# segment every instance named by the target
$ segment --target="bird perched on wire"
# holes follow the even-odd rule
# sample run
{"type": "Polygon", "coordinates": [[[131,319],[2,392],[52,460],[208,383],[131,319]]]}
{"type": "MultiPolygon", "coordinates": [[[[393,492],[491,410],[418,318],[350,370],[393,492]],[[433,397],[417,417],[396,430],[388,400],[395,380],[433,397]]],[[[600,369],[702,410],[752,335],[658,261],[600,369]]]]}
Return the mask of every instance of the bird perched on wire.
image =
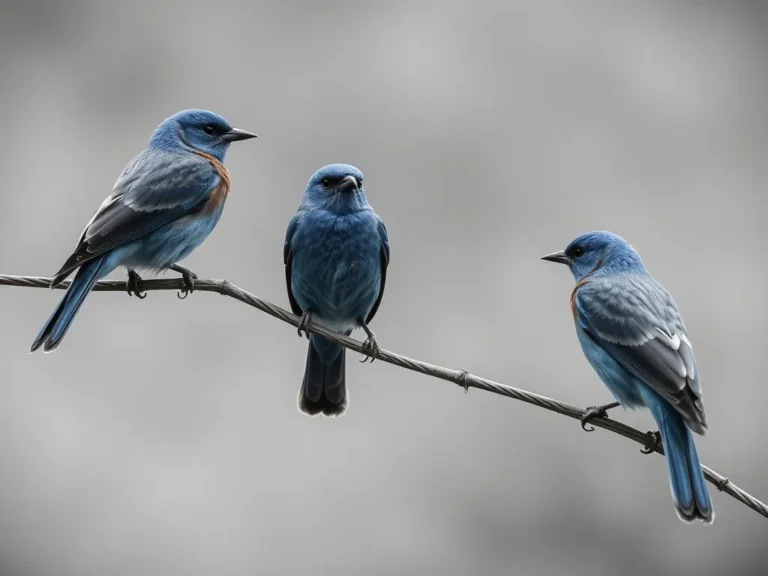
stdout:
{"type": "MultiPolygon", "coordinates": [[[[360,327],[368,334],[364,347],[368,358],[374,359],[379,349],[375,336],[368,326],[378,310],[384,291],[390,252],[387,231],[383,222],[368,203],[363,186],[363,174],[356,167],[344,164],[331,164],[315,172],[310,179],[297,212],[288,226],[284,248],[284,260],[288,295],[292,311],[301,318],[298,329],[299,337],[311,320],[342,334],[349,335],[354,328],[360,327]]],[[[309,415],[340,416],[347,407],[344,348],[321,337],[307,333],[309,341],[305,372],[298,399],[299,410],[309,415]]]]}
{"type": "Polygon", "coordinates": [[[159,271],[170,269],[183,274],[187,293],[193,288],[194,273],[178,264],[205,240],[218,222],[231,185],[230,176],[223,163],[229,145],[233,142],[256,137],[253,133],[233,128],[222,116],[203,110],[184,110],[168,118],[155,129],[147,147],[127,165],[115,184],[112,193],[103,203],[84,230],[74,251],[51,281],[51,288],[55,287],[77,269],[76,275],[61,301],[47,321],[32,345],[33,352],[42,346],[45,351],[51,351],[59,345],[77,312],[95,283],[121,265],[128,269],[128,292],[141,298],[141,280],[135,269],[159,271]]]}
{"type": "MultiPolygon", "coordinates": [[[[578,337],[587,359],[618,402],[625,408],[648,407],[658,425],[667,463],[671,490],[678,516],[687,523],[697,519],[710,524],[715,517],[691,431],[703,435],[707,427],[702,400],[701,380],[685,325],[671,296],[648,272],[639,255],[623,238],[608,232],[591,232],[574,239],[565,250],[544,256],[544,260],[568,265],[576,281],[570,300],[578,337]]],[[[590,408],[582,424],[588,419],[606,415],[606,410],[619,404],[590,408]]]]}

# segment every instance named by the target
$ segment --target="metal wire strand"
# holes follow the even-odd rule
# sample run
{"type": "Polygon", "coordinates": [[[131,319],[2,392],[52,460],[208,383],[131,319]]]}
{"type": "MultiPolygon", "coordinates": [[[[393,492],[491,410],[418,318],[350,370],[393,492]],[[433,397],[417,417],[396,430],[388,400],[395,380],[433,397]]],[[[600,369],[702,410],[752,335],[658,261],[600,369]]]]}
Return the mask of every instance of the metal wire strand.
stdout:
{"type": "MultiPolygon", "coordinates": [[[[434,365],[381,349],[374,356],[378,360],[416,372],[454,383],[464,389],[475,388],[524,402],[578,420],[585,416],[586,410],[537,394],[480,377],[463,370],[456,370],[434,365]]],[[[242,302],[293,326],[298,328],[299,317],[240,288],[226,280],[205,280],[195,279],[194,286],[195,292],[215,292],[242,302]]],[[[701,465],[706,479],[720,491],[727,494],[768,519],[768,506],[736,485],[733,481],[708,467],[701,465]]],[[[644,432],[607,417],[590,419],[590,424],[627,438],[647,448],[651,452],[663,454],[661,444],[650,441],[651,432],[644,432]]],[[[363,343],[331,331],[311,321],[306,327],[309,331],[347,348],[364,354],[363,343]]],[[[0,285],[22,287],[49,288],[51,279],[43,277],[0,275],[0,285]]],[[[162,290],[169,291],[183,290],[185,286],[182,278],[142,280],[141,289],[146,292],[162,290]]],[[[93,291],[127,291],[127,283],[123,281],[100,281],[94,286],[93,291]]],[[[65,290],[70,282],[66,281],[56,287],[65,290]]]]}

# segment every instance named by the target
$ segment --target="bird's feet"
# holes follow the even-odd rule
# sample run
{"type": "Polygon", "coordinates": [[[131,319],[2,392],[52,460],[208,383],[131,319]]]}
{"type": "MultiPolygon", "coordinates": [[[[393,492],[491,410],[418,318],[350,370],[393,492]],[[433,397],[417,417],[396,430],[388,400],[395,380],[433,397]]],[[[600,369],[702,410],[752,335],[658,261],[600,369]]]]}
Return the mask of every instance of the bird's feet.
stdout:
{"type": "Polygon", "coordinates": [[[126,287],[128,295],[131,296],[135,295],[137,298],[142,299],[146,298],[146,294],[141,288],[142,278],[134,271],[129,269],[128,274],[128,278],[126,282],[126,287]]]}
{"type": "Polygon", "coordinates": [[[647,432],[648,439],[643,449],[641,449],[641,453],[646,454],[650,454],[657,451],[662,445],[662,439],[660,434],[657,430],[653,432],[647,432]]]}
{"type": "Polygon", "coordinates": [[[297,326],[298,336],[301,337],[305,334],[307,339],[311,338],[310,337],[310,333],[307,329],[308,324],[312,321],[312,312],[308,310],[303,312],[299,319],[299,322],[297,326]]]}
{"type": "Polygon", "coordinates": [[[365,362],[370,359],[371,363],[375,360],[381,350],[375,338],[375,336],[371,335],[364,342],[362,346],[363,351],[364,355],[360,360],[360,362],[365,362]]]}
{"type": "Polygon", "coordinates": [[[370,359],[371,363],[376,359],[380,351],[380,348],[376,340],[375,334],[369,328],[364,321],[360,320],[359,322],[360,326],[366,333],[367,337],[362,346],[364,357],[359,361],[363,363],[370,359]]]}
{"type": "Polygon", "coordinates": [[[621,405],[617,402],[608,404],[599,406],[591,406],[587,408],[586,412],[581,419],[581,426],[583,430],[590,432],[595,430],[594,426],[588,426],[589,421],[595,418],[607,418],[607,411],[621,405]]]}
{"type": "Polygon", "coordinates": [[[198,277],[195,273],[188,269],[177,264],[171,265],[170,269],[181,274],[184,286],[177,294],[178,299],[185,299],[188,295],[194,291],[194,282],[198,277]]]}

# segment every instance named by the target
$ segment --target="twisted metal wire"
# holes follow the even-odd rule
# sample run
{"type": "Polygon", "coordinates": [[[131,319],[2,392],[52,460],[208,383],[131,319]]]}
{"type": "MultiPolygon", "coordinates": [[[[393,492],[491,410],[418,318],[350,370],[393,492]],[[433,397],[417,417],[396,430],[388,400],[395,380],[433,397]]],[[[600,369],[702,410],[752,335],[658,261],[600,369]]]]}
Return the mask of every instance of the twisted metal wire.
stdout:
{"type": "MultiPolygon", "coordinates": [[[[474,388],[515,399],[580,421],[587,414],[586,410],[537,394],[480,377],[463,370],[457,370],[438,366],[381,349],[374,356],[378,360],[432,377],[452,382],[465,389],[474,388]]],[[[194,291],[219,293],[244,303],[298,328],[299,317],[238,287],[227,280],[194,280],[194,291]]],[[[644,432],[607,417],[590,419],[590,424],[627,438],[644,446],[648,453],[655,452],[663,455],[663,449],[650,432],[644,432]]],[[[714,486],[768,519],[768,506],[736,485],[728,478],[703,465],[704,476],[714,486]]],[[[306,330],[364,355],[363,343],[310,322],[306,330]]],[[[22,287],[49,288],[51,279],[43,277],[0,275],[0,285],[22,287]]],[[[173,290],[185,291],[185,286],[182,278],[142,280],[141,287],[142,291],[173,290]]],[[[126,281],[100,281],[94,286],[93,291],[127,291],[128,287],[126,281]]],[[[65,281],[56,288],[65,290],[71,282],[65,281]]]]}

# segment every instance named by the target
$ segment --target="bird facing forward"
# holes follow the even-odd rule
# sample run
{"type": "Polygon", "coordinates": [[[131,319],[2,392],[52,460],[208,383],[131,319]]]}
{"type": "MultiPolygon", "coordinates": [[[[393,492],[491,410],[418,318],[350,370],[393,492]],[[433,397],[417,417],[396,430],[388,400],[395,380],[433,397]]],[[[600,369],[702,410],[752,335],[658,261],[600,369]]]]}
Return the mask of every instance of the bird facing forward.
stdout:
{"type": "Polygon", "coordinates": [[[233,128],[223,117],[205,110],[184,110],[168,118],[155,129],[147,147],[127,165],[115,184],[111,195],[106,199],[85,228],[74,251],[52,280],[51,287],[55,287],[77,269],[77,274],[57,307],[47,321],[32,345],[32,352],[41,347],[48,353],[58,346],[86,297],[97,281],[122,264],[129,270],[129,292],[141,297],[140,282],[136,269],[159,271],[170,269],[181,273],[189,290],[196,275],[178,264],[205,240],[218,222],[231,185],[230,175],[222,163],[230,143],[256,137],[252,133],[233,128]]]}
{"type": "MultiPolygon", "coordinates": [[[[678,516],[686,523],[698,519],[706,523],[713,522],[714,513],[691,431],[703,435],[707,427],[702,400],[701,381],[687,331],[672,297],[648,272],[636,251],[623,238],[608,232],[590,232],[577,238],[563,251],[547,255],[542,259],[568,265],[576,282],[570,300],[578,337],[587,359],[618,402],[625,408],[648,407],[658,425],[666,459],[671,490],[678,516]]],[[[605,415],[605,409],[614,405],[592,410],[591,416],[605,415]]]]}
{"type": "MultiPolygon", "coordinates": [[[[299,336],[310,320],[347,336],[357,326],[367,333],[365,348],[372,360],[379,349],[375,337],[368,326],[378,310],[384,291],[390,252],[387,232],[383,222],[368,203],[363,186],[363,174],[356,167],[344,164],[332,164],[319,169],[310,179],[298,210],[288,226],[284,248],[284,260],[288,295],[292,311],[300,317],[299,336]]],[[[307,334],[309,341],[305,372],[298,399],[299,410],[308,415],[340,416],[345,410],[348,403],[345,378],[345,349],[319,336],[307,334]]]]}

